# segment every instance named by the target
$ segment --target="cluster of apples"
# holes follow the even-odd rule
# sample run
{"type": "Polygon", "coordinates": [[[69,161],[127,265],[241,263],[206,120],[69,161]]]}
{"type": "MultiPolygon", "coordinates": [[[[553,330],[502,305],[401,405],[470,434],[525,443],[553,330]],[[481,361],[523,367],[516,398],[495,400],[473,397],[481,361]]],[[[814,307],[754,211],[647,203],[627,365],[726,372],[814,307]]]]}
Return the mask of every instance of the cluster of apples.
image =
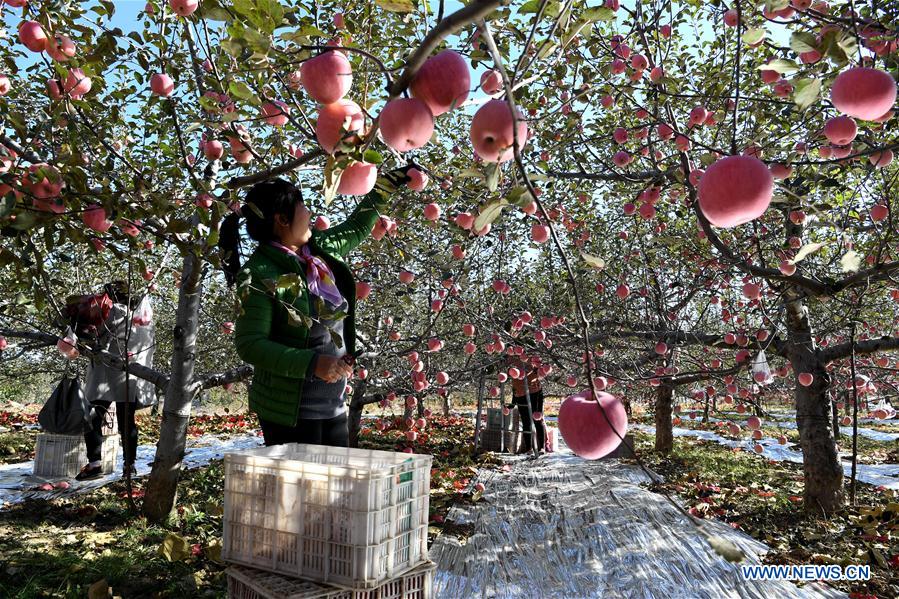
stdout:
{"type": "MultiPolygon", "coordinates": [[[[740,155],[721,158],[711,165],[698,181],[699,207],[711,224],[725,228],[734,227],[760,217],[767,209],[772,199],[774,176],[769,168],[754,155],[740,155]]],[[[842,115],[829,120],[824,129],[824,134],[833,144],[846,148],[856,136],[857,126],[853,118],[871,121],[882,121],[890,117],[897,95],[896,83],[887,72],[867,67],[855,67],[842,72],[837,76],[831,88],[831,103],[842,115]]],[[[875,166],[885,166],[892,161],[892,151],[880,152],[875,160],[875,166]]],[[[877,221],[887,215],[881,210],[871,216],[877,221]]]]}

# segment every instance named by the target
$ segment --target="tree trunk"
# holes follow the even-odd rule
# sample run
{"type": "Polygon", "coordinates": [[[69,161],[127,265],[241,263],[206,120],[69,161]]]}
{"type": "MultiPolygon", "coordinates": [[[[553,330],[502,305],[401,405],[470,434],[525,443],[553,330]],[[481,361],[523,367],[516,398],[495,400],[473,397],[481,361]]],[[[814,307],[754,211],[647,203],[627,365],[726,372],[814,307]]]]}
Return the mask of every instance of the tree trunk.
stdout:
{"type": "Polygon", "coordinates": [[[673,444],[672,419],[672,405],[673,387],[662,383],[656,390],[655,413],[655,450],[661,453],[667,454],[672,450],[673,444]]]}
{"type": "Polygon", "coordinates": [[[796,376],[805,372],[813,374],[813,382],[808,388],[797,383],[795,387],[795,398],[800,445],[803,453],[804,485],[804,506],[807,511],[828,514],[840,509],[844,503],[843,480],[843,470],[838,458],[835,441],[830,425],[831,413],[828,391],[831,383],[830,378],[815,346],[814,336],[808,318],[808,311],[801,299],[795,297],[795,291],[790,291],[786,304],[786,319],[790,345],[789,356],[796,376]]]}
{"type": "Polygon", "coordinates": [[[839,441],[840,435],[840,421],[838,409],[838,402],[836,396],[831,403],[832,417],[832,425],[833,433],[835,441],[839,441]]]}
{"type": "Polygon", "coordinates": [[[704,407],[703,417],[702,422],[706,424],[709,420],[710,397],[708,393],[704,393],[705,398],[704,407]]]}
{"type": "Polygon", "coordinates": [[[449,397],[450,393],[448,390],[446,394],[443,398],[443,413],[444,417],[450,417],[450,399],[449,397]]]}
{"type": "Polygon", "coordinates": [[[364,396],[367,386],[367,379],[356,379],[353,391],[352,400],[349,405],[348,414],[349,447],[355,448],[358,447],[358,438],[361,427],[361,419],[364,409],[364,396]]]}
{"type": "Polygon", "coordinates": [[[166,393],[159,438],[155,458],[144,501],[143,511],[148,520],[158,523],[165,521],[175,505],[182,461],[185,451],[187,428],[194,394],[196,351],[199,311],[202,293],[202,281],[197,258],[193,253],[188,253],[185,258],[174,331],[170,381],[166,393]]]}

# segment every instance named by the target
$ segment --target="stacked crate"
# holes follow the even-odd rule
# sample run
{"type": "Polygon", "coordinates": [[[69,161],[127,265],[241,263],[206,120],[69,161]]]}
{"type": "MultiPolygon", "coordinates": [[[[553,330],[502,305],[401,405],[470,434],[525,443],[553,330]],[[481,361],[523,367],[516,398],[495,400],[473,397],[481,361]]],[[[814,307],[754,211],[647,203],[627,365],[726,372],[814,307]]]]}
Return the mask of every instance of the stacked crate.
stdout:
{"type": "MultiPolygon", "coordinates": [[[[70,478],[76,476],[82,467],[87,464],[86,446],[83,435],[62,435],[47,433],[38,433],[36,441],[34,466],[33,475],[49,478],[66,477],[70,478]]],[[[102,473],[107,474],[115,472],[119,435],[103,436],[103,442],[101,447],[102,473]]]]}
{"type": "Polygon", "coordinates": [[[498,451],[502,449],[508,452],[517,452],[521,439],[519,431],[519,413],[517,407],[513,407],[509,415],[504,415],[501,408],[490,408],[486,409],[487,417],[486,427],[480,431],[480,440],[479,447],[487,451],[498,451]]]}
{"type": "Polygon", "coordinates": [[[231,597],[346,597],[352,599],[429,599],[433,567],[427,559],[427,531],[430,484],[431,456],[290,443],[226,454],[223,547],[222,558],[243,568],[229,568],[229,590],[231,597]]]}

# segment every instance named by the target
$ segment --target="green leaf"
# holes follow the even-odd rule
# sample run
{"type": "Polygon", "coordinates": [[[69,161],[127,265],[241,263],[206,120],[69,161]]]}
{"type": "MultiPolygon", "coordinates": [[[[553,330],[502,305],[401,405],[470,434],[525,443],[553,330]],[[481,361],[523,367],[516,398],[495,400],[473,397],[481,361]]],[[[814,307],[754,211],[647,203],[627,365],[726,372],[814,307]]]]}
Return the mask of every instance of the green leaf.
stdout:
{"type": "Polygon", "coordinates": [[[523,208],[531,203],[534,199],[526,186],[522,185],[511,189],[506,197],[507,201],[511,204],[523,208]]]}
{"type": "Polygon", "coordinates": [[[817,102],[821,89],[821,81],[817,79],[800,79],[794,82],[795,86],[794,95],[794,101],[800,110],[804,110],[817,102]]]}
{"type": "Polygon", "coordinates": [[[472,167],[468,167],[463,169],[455,175],[455,178],[476,178],[481,179],[485,178],[484,174],[479,170],[472,167]]]}
{"type": "Polygon", "coordinates": [[[412,12],[416,9],[414,0],[375,0],[376,5],[389,12],[404,13],[412,12]]]}
{"type": "Polygon", "coordinates": [[[277,1],[273,0],[233,0],[232,4],[233,8],[261,31],[270,35],[281,22],[283,18],[283,9],[277,1]]]}
{"type": "Polygon", "coordinates": [[[530,0],[519,7],[518,12],[520,14],[535,14],[539,11],[540,2],[537,0],[530,0]]]}
{"type": "Polygon", "coordinates": [[[4,218],[10,214],[15,207],[16,201],[14,193],[11,191],[4,196],[0,197],[0,219],[4,218]]]}
{"type": "Polygon", "coordinates": [[[537,55],[537,58],[542,60],[547,58],[558,46],[553,42],[546,40],[545,43],[541,42],[540,50],[537,55]]]}
{"type": "Polygon", "coordinates": [[[230,81],[228,88],[229,94],[234,97],[247,101],[255,101],[257,98],[256,94],[244,83],[239,81],[230,81]]]}
{"type": "Polygon", "coordinates": [[[343,348],[344,342],[341,334],[338,333],[333,329],[329,327],[327,329],[331,338],[331,339],[335,346],[339,349],[343,348]]]}
{"type": "Polygon", "coordinates": [[[203,18],[214,21],[226,22],[232,20],[232,17],[227,10],[220,6],[206,5],[208,3],[201,3],[200,8],[203,18]]]}
{"type": "Polygon", "coordinates": [[[329,206],[336,196],[341,176],[343,171],[337,168],[334,156],[329,156],[325,165],[323,181],[323,195],[325,206],[329,206]]]}
{"type": "Polygon", "coordinates": [[[383,156],[378,152],[374,150],[369,149],[364,152],[363,157],[364,162],[378,165],[383,162],[383,156]]]}
{"type": "Polygon", "coordinates": [[[190,546],[186,539],[174,533],[169,533],[160,546],[158,550],[159,554],[171,562],[181,561],[190,556],[190,546]]]}
{"type": "Polygon", "coordinates": [[[817,40],[814,34],[806,32],[795,32],[791,35],[790,42],[790,48],[797,53],[811,52],[817,49],[817,40]]]}
{"type": "Polygon", "coordinates": [[[581,255],[585,262],[590,266],[596,269],[600,270],[604,268],[605,264],[604,260],[600,258],[586,253],[582,253],[581,255]]]}
{"type": "Polygon", "coordinates": [[[476,218],[472,227],[472,230],[477,231],[481,230],[488,224],[492,223],[500,215],[503,206],[508,205],[508,202],[502,198],[498,198],[490,201],[482,207],[479,214],[476,218]]]}
{"type": "Polygon", "coordinates": [[[754,45],[763,41],[766,36],[766,30],[763,28],[750,28],[745,31],[742,36],[742,41],[749,45],[754,45]]]}
{"type": "Polygon", "coordinates": [[[313,326],[313,321],[309,316],[300,312],[288,304],[286,307],[289,323],[291,326],[304,327],[308,329],[313,326]]]}
{"type": "Polygon", "coordinates": [[[498,163],[489,163],[486,168],[486,184],[490,192],[496,191],[501,177],[501,168],[498,163]]]}
{"type": "Polygon", "coordinates": [[[772,70],[782,74],[788,74],[797,71],[799,68],[795,61],[787,59],[777,59],[765,64],[759,65],[757,70],[772,70]]]}
{"type": "Polygon", "coordinates": [[[191,227],[191,223],[185,219],[172,218],[169,222],[167,226],[167,232],[171,233],[180,234],[186,233],[190,231],[191,227]]]}
{"type": "Polygon", "coordinates": [[[824,247],[825,243],[809,243],[802,246],[796,255],[793,259],[789,261],[792,264],[796,264],[803,260],[804,258],[817,251],[824,247]]]}
{"type": "Polygon", "coordinates": [[[611,22],[615,20],[614,11],[606,7],[596,7],[592,8],[589,8],[582,13],[582,18],[591,21],[596,21],[611,22]]]}
{"type": "Polygon", "coordinates": [[[766,0],[766,7],[769,12],[774,12],[785,9],[790,4],[790,0],[766,0]]]}

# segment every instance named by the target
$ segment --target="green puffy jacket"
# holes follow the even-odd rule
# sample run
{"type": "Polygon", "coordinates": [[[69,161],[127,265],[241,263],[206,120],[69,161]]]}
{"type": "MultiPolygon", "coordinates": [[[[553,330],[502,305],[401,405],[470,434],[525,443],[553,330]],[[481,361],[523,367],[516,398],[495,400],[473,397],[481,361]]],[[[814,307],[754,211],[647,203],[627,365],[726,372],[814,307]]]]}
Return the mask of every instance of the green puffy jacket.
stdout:
{"type": "MultiPolygon", "coordinates": [[[[234,338],[238,355],[255,369],[249,393],[249,406],[261,419],[286,426],[296,426],[301,399],[303,382],[315,353],[307,348],[309,322],[304,322],[310,313],[309,296],[306,286],[304,269],[294,258],[269,245],[259,245],[237,276],[242,311],[235,323],[234,338]]],[[[387,192],[380,186],[367,195],[345,222],[324,231],[314,231],[308,245],[313,255],[322,257],[333,271],[338,289],[349,302],[348,313],[344,321],[344,337],[347,353],[355,352],[355,284],[351,270],[342,259],[369,235],[387,200],[387,192]]]]}

